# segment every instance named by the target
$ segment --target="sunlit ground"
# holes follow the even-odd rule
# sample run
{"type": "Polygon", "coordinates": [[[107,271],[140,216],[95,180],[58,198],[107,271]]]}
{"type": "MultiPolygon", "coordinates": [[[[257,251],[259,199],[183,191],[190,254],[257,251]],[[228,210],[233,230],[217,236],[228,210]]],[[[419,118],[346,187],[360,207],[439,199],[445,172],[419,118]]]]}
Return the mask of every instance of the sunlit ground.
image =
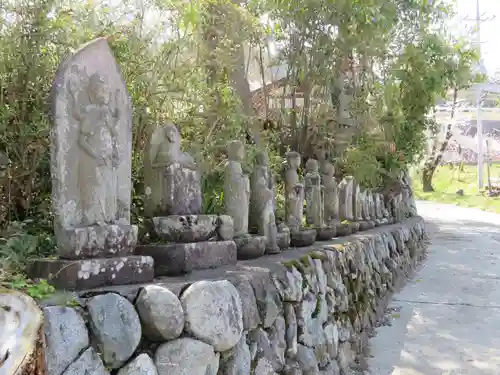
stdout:
{"type": "MultiPolygon", "coordinates": [[[[428,193],[424,193],[422,190],[421,173],[415,173],[413,177],[413,185],[415,194],[417,199],[454,204],[459,206],[479,208],[480,209],[500,213],[500,197],[489,197],[478,191],[477,180],[477,166],[464,166],[464,170],[459,173],[457,168],[452,169],[448,166],[441,166],[436,172],[433,181],[434,192],[428,193]],[[459,189],[463,189],[463,196],[456,194],[459,189]]],[[[491,166],[490,173],[493,186],[500,187],[500,165],[496,164],[491,166]]],[[[485,164],[484,173],[484,186],[488,187],[487,178],[487,170],[485,164]]]]}

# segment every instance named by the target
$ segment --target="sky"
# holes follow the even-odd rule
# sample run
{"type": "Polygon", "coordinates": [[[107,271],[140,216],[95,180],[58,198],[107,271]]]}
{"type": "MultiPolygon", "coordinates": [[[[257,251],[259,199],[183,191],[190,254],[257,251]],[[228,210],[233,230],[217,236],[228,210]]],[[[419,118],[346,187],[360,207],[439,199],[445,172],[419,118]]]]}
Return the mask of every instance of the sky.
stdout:
{"type": "MultiPolygon", "coordinates": [[[[495,15],[496,19],[481,23],[481,52],[488,74],[491,75],[500,70],[500,42],[499,38],[500,30],[500,0],[479,0],[479,7],[482,18],[489,18],[495,15]]],[[[476,0],[457,0],[457,19],[453,20],[453,25],[459,29],[461,33],[467,33],[467,29],[473,28],[475,25],[473,21],[464,21],[464,17],[475,18],[476,14],[476,0]]]]}

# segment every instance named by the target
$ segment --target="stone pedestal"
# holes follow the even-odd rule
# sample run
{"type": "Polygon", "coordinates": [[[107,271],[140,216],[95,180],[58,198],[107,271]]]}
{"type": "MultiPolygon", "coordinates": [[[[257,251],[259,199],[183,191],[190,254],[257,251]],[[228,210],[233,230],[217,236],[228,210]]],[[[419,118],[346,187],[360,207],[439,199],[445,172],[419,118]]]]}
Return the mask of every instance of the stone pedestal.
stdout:
{"type": "Polygon", "coordinates": [[[152,258],[148,256],[124,256],[122,257],[100,258],[80,259],[76,260],[60,259],[42,259],[32,261],[29,266],[29,274],[34,278],[41,278],[46,279],[57,288],[72,290],[81,290],[95,288],[110,285],[119,285],[151,282],[154,277],[154,262],[152,258]]]}
{"type": "Polygon", "coordinates": [[[158,243],[138,246],[135,251],[136,255],[149,256],[155,260],[155,276],[170,276],[179,275],[200,269],[215,268],[219,266],[236,263],[237,251],[236,243],[232,240],[234,231],[231,217],[224,215],[173,215],[164,217],[155,217],[150,220],[152,238],[159,241],[158,243]]]}
{"type": "Polygon", "coordinates": [[[141,245],[136,248],[136,254],[152,257],[155,261],[154,272],[156,276],[175,276],[191,272],[195,270],[214,268],[225,265],[237,263],[237,251],[235,241],[228,241],[208,241],[193,243],[158,244],[150,245],[141,245]]]}
{"type": "Polygon", "coordinates": [[[277,244],[282,251],[288,249],[290,246],[291,241],[291,237],[289,229],[287,228],[286,230],[277,233],[277,244]]]}
{"type": "Polygon", "coordinates": [[[252,259],[260,257],[264,255],[266,252],[267,237],[263,236],[248,234],[244,234],[246,235],[241,235],[233,239],[236,244],[237,248],[238,259],[243,260],[252,259]]]}
{"type": "Polygon", "coordinates": [[[290,243],[292,247],[305,247],[313,245],[316,239],[317,233],[317,229],[302,229],[298,231],[291,231],[290,234],[291,239],[290,243]]]}
{"type": "Polygon", "coordinates": [[[337,226],[335,225],[328,225],[330,226],[325,226],[321,228],[317,229],[317,233],[316,240],[321,241],[327,241],[337,236],[337,226]]]}
{"type": "Polygon", "coordinates": [[[134,256],[133,252],[137,242],[138,229],[135,225],[121,224],[109,224],[59,230],[57,234],[59,250],[59,259],[38,259],[31,262],[28,267],[28,272],[31,277],[45,279],[57,288],[62,288],[70,290],[77,290],[93,288],[109,285],[119,285],[152,281],[154,276],[153,269],[153,259],[146,256],[134,256]]]}

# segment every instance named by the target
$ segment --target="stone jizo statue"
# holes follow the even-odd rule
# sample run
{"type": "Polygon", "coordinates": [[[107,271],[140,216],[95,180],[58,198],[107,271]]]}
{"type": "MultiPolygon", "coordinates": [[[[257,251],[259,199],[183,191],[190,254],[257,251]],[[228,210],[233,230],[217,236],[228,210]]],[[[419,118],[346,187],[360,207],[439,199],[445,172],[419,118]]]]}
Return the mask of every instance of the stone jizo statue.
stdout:
{"type": "Polygon", "coordinates": [[[181,150],[181,140],[179,132],[175,125],[169,123],[158,126],[152,134],[149,145],[149,149],[145,165],[146,205],[146,215],[151,216],[158,216],[200,214],[202,207],[201,184],[195,161],[190,155],[181,150]]]}
{"type": "Polygon", "coordinates": [[[240,140],[230,141],[227,147],[227,151],[228,161],[225,169],[224,188],[224,201],[225,213],[233,218],[234,230],[235,237],[247,234],[248,232],[249,211],[250,191],[250,186],[249,177],[243,173],[242,165],[245,155],[244,145],[240,140]]]}
{"type": "Polygon", "coordinates": [[[298,169],[300,167],[301,157],[299,153],[295,152],[289,152],[286,157],[287,159],[287,164],[285,172],[285,194],[286,204],[285,208],[286,222],[291,231],[297,231],[301,228],[302,224],[304,197],[304,187],[299,178],[298,169]]]}
{"type": "Polygon", "coordinates": [[[323,188],[321,184],[321,177],[319,173],[319,168],[318,161],[314,159],[309,159],[306,163],[305,188],[306,212],[306,220],[307,224],[311,225],[315,228],[320,228],[324,225],[323,216],[323,198],[322,194],[323,188]]]}
{"type": "Polygon", "coordinates": [[[335,169],[332,163],[326,159],[327,155],[323,153],[323,161],[320,160],[320,168],[323,190],[323,200],[324,220],[327,225],[335,223],[339,221],[339,195],[337,182],[334,176],[335,174],[335,169]]]}
{"type": "Polygon", "coordinates": [[[268,165],[268,157],[266,152],[260,151],[257,155],[256,160],[256,164],[253,171],[251,181],[250,219],[252,231],[267,238],[266,252],[271,253],[276,253],[280,251],[277,242],[277,227],[275,222],[274,185],[274,180],[268,165]]]}

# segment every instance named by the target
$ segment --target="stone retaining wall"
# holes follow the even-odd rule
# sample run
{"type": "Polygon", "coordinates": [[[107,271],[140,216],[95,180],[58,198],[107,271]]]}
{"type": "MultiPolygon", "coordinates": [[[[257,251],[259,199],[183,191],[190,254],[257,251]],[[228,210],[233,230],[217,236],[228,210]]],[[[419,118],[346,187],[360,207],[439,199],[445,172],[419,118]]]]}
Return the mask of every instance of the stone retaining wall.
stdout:
{"type": "Polygon", "coordinates": [[[183,278],[168,278],[154,285],[117,287],[82,293],[67,306],[45,306],[46,361],[49,375],[111,374],[128,375],[223,375],[322,374],[345,374],[359,352],[366,335],[377,323],[386,306],[389,294],[423,256],[425,245],[424,221],[419,217],[414,217],[401,223],[382,227],[304,249],[293,249],[277,255],[239,263],[235,266],[191,274],[183,278]]]}

